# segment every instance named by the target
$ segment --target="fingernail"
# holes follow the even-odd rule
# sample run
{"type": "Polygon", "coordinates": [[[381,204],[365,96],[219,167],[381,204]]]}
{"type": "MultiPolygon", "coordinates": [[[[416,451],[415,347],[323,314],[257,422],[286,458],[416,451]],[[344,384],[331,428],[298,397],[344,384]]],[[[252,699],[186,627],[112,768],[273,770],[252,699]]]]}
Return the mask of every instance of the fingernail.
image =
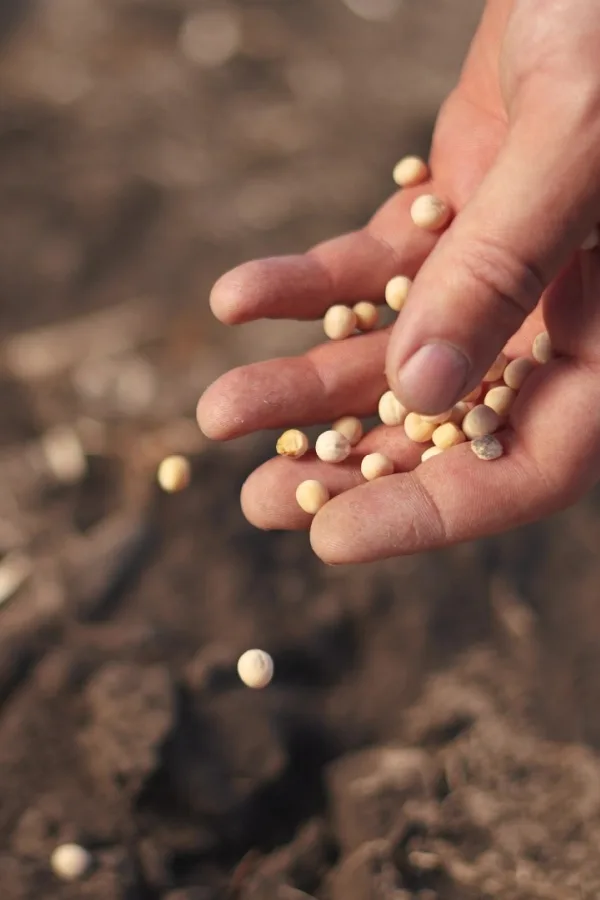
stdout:
{"type": "Polygon", "coordinates": [[[427,344],[420,348],[400,369],[397,382],[397,389],[401,402],[410,409],[420,413],[433,415],[445,411],[460,399],[469,375],[470,363],[466,356],[459,350],[449,344],[439,342],[427,344]]]}

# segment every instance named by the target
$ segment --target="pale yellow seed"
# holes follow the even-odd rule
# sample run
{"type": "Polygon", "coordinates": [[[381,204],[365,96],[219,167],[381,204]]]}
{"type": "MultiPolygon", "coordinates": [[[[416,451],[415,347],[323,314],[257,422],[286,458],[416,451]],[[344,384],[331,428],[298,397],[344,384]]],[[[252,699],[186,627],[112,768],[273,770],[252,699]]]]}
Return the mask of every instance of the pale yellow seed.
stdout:
{"type": "Polygon", "coordinates": [[[423,463],[432,458],[443,453],[444,452],[441,447],[433,446],[424,451],[421,457],[421,462],[423,463]]]}
{"type": "Polygon", "coordinates": [[[460,427],[452,422],[446,422],[435,429],[431,438],[435,446],[443,450],[446,450],[465,441],[465,436],[460,427]]]}
{"type": "Polygon", "coordinates": [[[390,426],[397,426],[403,424],[407,415],[407,411],[394,395],[392,391],[387,391],[380,399],[378,407],[378,414],[383,424],[390,426]]]}
{"type": "Polygon", "coordinates": [[[404,424],[405,433],[410,440],[419,443],[424,443],[430,441],[437,426],[433,423],[423,421],[422,417],[418,413],[411,412],[406,417],[404,424]]]}
{"type": "Polygon", "coordinates": [[[356,327],[361,331],[366,332],[374,329],[378,323],[379,315],[379,310],[374,304],[366,301],[362,301],[353,306],[353,311],[356,317],[356,327]]]}
{"type": "Polygon", "coordinates": [[[350,455],[351,449],[351,444],[347,437],[342,433],[332,429],[321,434],[317,439],[315,445],[315,450],[316,454],[322,461],[330,463],[339,463],[343,461],[350,455]]]}
{"type": "Polygon", "coordinates": [[[493,382],[499,380],[502,376],[508,361],[504,353],[501,352],[487,372],[483,379],[484,382],[493,382]]]}
{"type": "Polygon", "coordinates": [[[410,212],[413,223],[417,226],[429,231],[437,231],[447,224],[450,217],[450,210],[447,204],[440,198],[434,195],[428,194],[424,194],[414,200],[410,212]]]}
{"type": "Polygon", "coordinates": [[[172,493],[178,492],[186,488],[189,484],[191,476],[191,467],[189,461],[184,457],[180,455],[173,455],[163,459],[158,468],[157,475],[157,479],[160,486],[165,492],[172,493]]]}
{"type": "Polygon", "coordinates": [[[372,481],[378,478],[390,475],[394,472],[394,464],[388,457],[381,453],[375,452],[365,456],[361,463],[361,472],[364,478],[368,481],[372,481]]]}
{"type": "Polygon", "coordinates": [[[294,459],[302,457],[307,451],[309,447],[309,442],[308,438],[304,433],[297,429],[289,429],[281,435],[276,444],[276,450],[277,454],[294,459]]]}
{"type": "Polygon", "coordinates": [[[492,409],[501,417],[507,416],[517,395],[515,391],[506,385],[502,385],[491,388],[486,394],[484,400],[484,404],[492,409]]]}
{"type": "Polygon", "coordinates": [[[400,187],[410,187],[420,184],[427,179],[429,172],[428,166],[426,162],[420,158],[415,156],[407,156],[400,160],[395,166],[393,170],[393,181],[400,187]]]}
{"type": "Polygon", "coordinates": [[[353,310],[348,307],[341,305],[334,305],[326,311],[323,321],[323,326],[326,336],[332,340],[342,340],[348,338],[356,328],[357,322],[357,317],[353,310]]]}
{"type": "Polygon", "coordinates": [[[600,243],[600,232],[596,226],[584,240],[581,245],[580,249],[584,251],[589,251],[595,249],[600,243]]]}
{"type": "Polygon", "coordinates": [[[237,666],[238,675],[243,683],[247,686],[253,689],[263,689],[271,682],[274,672],[274,665],[272,657],[264,651],[259,649],[251,649],[242,654],[238,661],[237,666]]]}
{"type": "Polygon", "coordinates": [[[533,342],[532,349],[532,354],[537,363],[546,364],[553,358],[554,354],[549,334],[546,332],[542,332],[536,336],[533,342]]]}
{"type": "Polygon", "coordinates": [[[438,425],[442,424],[449,421],[452,415],[453,410],[450,409],[446,411],[437,415],[421,415],[421,419],[425,422],[427,422],[438,425]]]}
{"type": "Polygon", "coordinates": [[[301,509],[308,514],[314,515],[327,503],[330,498],[329,490],[320,482],[316,480],[307,480],[298,485],[296,492],[296,500],[301,509]]]}
{"type": "Polygon", "coordinates": [[[500,418],[496,412],[488,406],[484,405],[478,405],[465,415],[462,425],[462,429],[467,438],[471,440],[476,439],[491,434],[498,429],[501,423],[500,418]]]}
{"type": "Polygon", "coordinates": [[[506,385],[516,391],[520,390],[529,374],[535,369],[535,365],[533,361],[526,357],[519,357],[508,363],[504,371],[503,378],[506,385]]]}
{"type": "Polygon", "coordinates": [[[57,877],[64,881],[71,882],[81,879],[87,874],[92,864],[92,857],[88,850],[78,844],[72,843],[66,843],[56,847],[52,853],[50,859],[50,863],[52,870],[57,877]]]}
{"type": "Polygon", "coordinates": [[[504,452],[503,446],[495,436],[489,434],[473,440],[470,445],[472,450],[477,457],[482,460],[489,461],[500,458],[504,452]]]}
{"type": "Polygon", "coordinates": [[[476,402],[479,398],[481,394],[482,390],[481,384],[473,388],[468,394],[461,398],[463,402],[472,403],[476,402]]]}
{"type": "Polygon", "coordinates": [[[385,290],[385,299],[388,306],[394,311],[399,312],[405,304],[412,282],[411,278],[401,275],[399,275],[392,278],[387,284],[385,290]]]}
{"type": "Polygon", "coordinates": [[[471,403],[464,401],[459,401],[454,407],[451,414],[450,421],[457,425],[461,425],[467,413],[473,408],[471,403]]]}
{"type": "Polygon", "coordinates": [[[362,424],[360,420],[353,416],[345,416],[333,423],[332,430],[340,433],[346,437],[352,447],[358,444],[364,433],[362,424]]]}

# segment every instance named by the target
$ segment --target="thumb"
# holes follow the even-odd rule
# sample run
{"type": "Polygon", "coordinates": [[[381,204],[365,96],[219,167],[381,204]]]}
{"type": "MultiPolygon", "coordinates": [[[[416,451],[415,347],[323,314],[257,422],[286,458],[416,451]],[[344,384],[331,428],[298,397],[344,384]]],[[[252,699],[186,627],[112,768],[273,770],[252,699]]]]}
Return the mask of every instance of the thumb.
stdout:
{"type": "Polygon", "coordinates": [[[591,230],[599,212],[598,126],[587,122],[585,127],[557,129],[556,113],[539,127],[540,115],[536,115],[534,128],[526,118],[514,124],[494,165],[474,195],[442,237],[416,277],[407,302],[390,338],[385,370],[390,385],[405,407],[426,414],[437,414],[450,407],[479,383],[500,351],[536,305],[543,291],[591,230]]]}

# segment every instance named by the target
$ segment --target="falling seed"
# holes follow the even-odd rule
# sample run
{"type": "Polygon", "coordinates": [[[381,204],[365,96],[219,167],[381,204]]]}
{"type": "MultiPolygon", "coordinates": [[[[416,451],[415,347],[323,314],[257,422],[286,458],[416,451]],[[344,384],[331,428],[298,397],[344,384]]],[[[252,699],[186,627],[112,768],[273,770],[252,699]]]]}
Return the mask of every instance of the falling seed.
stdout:
{"type": "Polygon", "coordinates": [[[81,879],[88,872],[91,867],[92,861],[92,856],[86,849],[75,843],[66,843],[55,848],[51,856],[50,862],[52,870],[56,876],[62,880],[71,882],[81,879]]]}
{"type": "Polygon", "coordinates": [[[180,455],[173,455],[163,459],[159,466],[157,474],[157,479],[160,486],[163,490],[169,493],[176,493],[186,488],[189,484],[191,476],[191,467],[189,461],[184,457],[180,455]]]}
{"type": "Polygon", "coordinates": [[[264,651],[259,649],[251,649],[242,654],[238,661],[237,666],[238,675],[244,684],[253,689],[263,689],[271,682],[274,672],[274,665],[272,657],[264,651]]]}

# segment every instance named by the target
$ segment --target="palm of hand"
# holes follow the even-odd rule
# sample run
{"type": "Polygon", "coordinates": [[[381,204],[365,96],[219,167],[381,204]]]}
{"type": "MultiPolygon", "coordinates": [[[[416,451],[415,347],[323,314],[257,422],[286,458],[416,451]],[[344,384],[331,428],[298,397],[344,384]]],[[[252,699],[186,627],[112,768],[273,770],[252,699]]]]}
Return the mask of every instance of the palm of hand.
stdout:
{"type": "MultiPolygon", "coordinates": [[[[600,353],[595,346],[600,324],[596,310],[600,286],[600,268],[595,253],[578,254],[506,347],[509,358],[530,354],[533,337],[547,327],[561,358],[533,374],[517,399],[503,441],[508,453],[492,465],[481,464],[464,444],[420,466],[421,446],[410,443],[401,428],[379,427],[365,436],[346,463],[328,466],[310,454],[300,460],[272,459],[253,473],[243,487],[242,504],[248,519],[261,528],[294,529],[311,528],[312,547],[327,562],[357,562],[420,551],[488,534],[535,519],[572,502],[600,476],[600,418],[592,413],[600,400],[600,353]],[[308,477],[325,482],[334,498],[311,520],[295,504],[295,486],[308,477]],[[396,475],[365,485],[360,474],[360,459],[378,449],[394,460],[396,475]]],[[[230,324],[262,318],[319,318],[332,303],[353,303],[364,298],[381,302],[385,283],[398,272],[414,277],[439,238],[415,228],[408,215],[413,198],[425,190],[445,197],[459,214],[496,159],[507,133],[507,118],[498,83],[498,49],[478,35],[460,83],[444,105],[437,123],[431,157],[432,183],[396,194],[379,210],[364,230],[326,242],[303,256],[252,262],[228,274],[216,286],[210,301],[217,316],[230,324]]],[[[383,375],[389,333],[380,331],[341,342],[322,344],[301,358],[274,360],[230,371],[211,386],[199,402],[198,415],[202,430],[215,439],[228,439],[259,430],[330,422],[345,414],[372,415],[387,384],[383,375]]]]}

